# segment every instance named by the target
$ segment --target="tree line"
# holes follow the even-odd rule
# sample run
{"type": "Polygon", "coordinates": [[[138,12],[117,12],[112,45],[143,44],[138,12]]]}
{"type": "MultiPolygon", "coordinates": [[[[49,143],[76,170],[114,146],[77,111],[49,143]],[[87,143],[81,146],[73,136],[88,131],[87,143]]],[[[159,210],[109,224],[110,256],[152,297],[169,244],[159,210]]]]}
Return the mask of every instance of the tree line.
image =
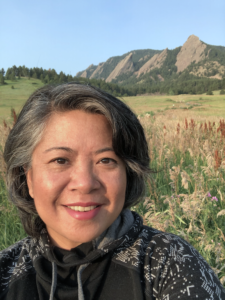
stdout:
{"type": "Polygon", "coordinates": [[[68,74],[67,75],[63,72],[58,73],[53,69],[48,69],[48,70],[41,68],[28,68],[24,66],[20,66],[18,67],[14,65],[13,67],[7,69],[6,73],[2,74],[3,80],[4,85],[4,79],[13,81],[21,79],[22,77],[26,77],[29,79],[37,79],[41,80],[45,84],[57,84],[70,82],[74,81],[79,83],[88,84],[99,88],[117,97],[124,96],[132,96],[134,95],[131,90],[117,84],[113,83],[106,83],[105,80],[97,79],[92,79],[80,77],[73,76],[68,74]]]}
{"type": "Polygon", "coordinates": [[[4,79],[13,81],[18,80],[22,77],[37,79],[39,79],[45,84],[57,84],[75,81],[79,83],[88,84],[99,88],[117,97],[124,96],[134,96],[138,94],[153,93],[159,92],[173,95],[182,94],[196,94],[209,93],[214,90],[225,90],[225,77],[221,80],[204,77],[199,77],[189,73],[187,69],[181,73],[177,74],[175,70],[171,70],[171,66],[173,63],[175,50],[171,51],[171,54],[166,62],[167,68],[164,68],[163,72],[159,72],[163,69],[154,69],[149,73],[141,76],[143,83],[137,83],[137,79],[136,76],[128,76],[131,74],[123,74],[119,76],[121,81],[125,79],[128,79],[125,84],[119,84],[115,81],[110,83],[105,82],[105,80],[97,79],[92,79],[67,75],[61,71],[59,74],[53,69],[33,68],[29,68],[22,66],[17,67],[15,66],[8,68],[6,72],[3,68],[0,71],[0,85],[5,83],[4,79]],[[160,81],[159,75],[160,73],[164,75],[165,81],[160,81]]]}

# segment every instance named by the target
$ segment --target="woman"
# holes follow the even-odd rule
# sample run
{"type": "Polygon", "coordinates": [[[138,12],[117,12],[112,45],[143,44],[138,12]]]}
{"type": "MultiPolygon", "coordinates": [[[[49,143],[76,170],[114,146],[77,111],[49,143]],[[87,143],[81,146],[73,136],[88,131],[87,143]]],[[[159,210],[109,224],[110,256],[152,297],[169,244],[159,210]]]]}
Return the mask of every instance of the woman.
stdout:
{"type": "Polygon", "coordinates": [[[9,196],[18,209],[21,220],[28,237],[22,240],[0,253],[0,299],[9,300],[44,299],[100,299],[130,299],[225,299],[225,291],[216,276],[202,257],[188,243],[177,236],[161,232],[143,225],[141,217],[128,209],[140,201],[144,195],[145,181],[150,172],[149,163],[148,148],[143,129],[135,115],[124,103],[112,96],[94,87],[71,83],[55,87],[49,86],[36,91],[28,100],[22,110],[15,125],[10,134],[6,143],[4,155],[7,166],[9,196]]]}

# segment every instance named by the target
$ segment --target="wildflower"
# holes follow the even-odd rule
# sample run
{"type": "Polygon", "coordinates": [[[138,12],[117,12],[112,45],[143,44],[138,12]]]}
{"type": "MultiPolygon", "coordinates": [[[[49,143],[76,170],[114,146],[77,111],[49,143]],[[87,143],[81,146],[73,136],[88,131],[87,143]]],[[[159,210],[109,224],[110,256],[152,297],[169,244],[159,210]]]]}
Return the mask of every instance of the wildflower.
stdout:
{"type": "Polygon", "coordinates": [[[221,244],[222,243],[218,243],[219,247],[221,244]]]}
{"type": "Polygon", "coordinates": [[[212,243],[215,241],[211,240],[212,243]]]}
{"type": "Polygon", "coordinates": [[[210,193],[208,191],[207,197],[212,197],[210,193]]]}
{"type": "Polygon", "coordinates": [[[218,201],[217,197],[213,196],[215,197],[212,197],[211,201],[212,200],[218,201]]]}

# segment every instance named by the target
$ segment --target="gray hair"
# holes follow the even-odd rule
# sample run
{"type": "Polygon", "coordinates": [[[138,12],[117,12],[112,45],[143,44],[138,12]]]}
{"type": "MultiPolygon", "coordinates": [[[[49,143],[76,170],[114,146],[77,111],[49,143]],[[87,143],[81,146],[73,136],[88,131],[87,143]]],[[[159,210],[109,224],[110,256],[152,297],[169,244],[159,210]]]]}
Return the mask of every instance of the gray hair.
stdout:
{"type": "Polygon", "coordinates": [[[126,166],[127,180],[127,184],[124,208],[128,208],[140,202],[145,194],[145,180],[150,175],[148,148],[147,142],[145,136],[144,131],[137,117],[126,104],[113,96],[97,88],[72,82],[55,86],[46,86],[34,92],[28,99],[20,113],[16,122],[7,139],[4,151],[4,157],[7,167],[7,185],[10,199],[18,209],[19,215],[24,228],[27,234],[33,237],[39,237],[42,229],[45,225],[39,216],[35,207],[34,201],[29,194],[26,178],[26,171],[31,167],[33,151],[40,140],[47,121],[54,112],[64,112],[72,110],[82,110],[86,112],[97,114],[101,114],[105,116],[112,128],[112,142],[115,153],[122,159],[126,166]]]}

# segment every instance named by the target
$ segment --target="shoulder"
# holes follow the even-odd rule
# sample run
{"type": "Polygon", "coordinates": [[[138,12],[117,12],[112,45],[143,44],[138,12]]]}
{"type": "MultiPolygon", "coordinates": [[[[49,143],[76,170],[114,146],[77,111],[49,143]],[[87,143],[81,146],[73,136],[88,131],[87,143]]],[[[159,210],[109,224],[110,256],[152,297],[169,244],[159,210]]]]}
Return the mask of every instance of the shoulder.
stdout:
{"type": "Polygon", "coordinates": [[[154,239],[156,235],[163,233],[155,229],[147,226],[143,226],[141,218],[136,218],[135,222],[129,231],[125,236],[121,245],[114,250],[114,261],[124,264],[128,267],[135,268],[133,269],[138,269],[143,262],[144,258],[149,250],[152,243],[154,246],[154,239]]]}
{"type": "Polygon", "coordinates": [[[10,282],[27,272],[27,270],[32,268],[32,263],[30,258],[29,260],[29,249],[32,237],[27,237],[23,239],[14,244],[7,248],[1,251],[0,252],[0,291],[3,292],[7,289],[10,283],[10,282]]]}
{"type": "Polygon", "coordinates": [[[153,284],[155,290],[158,290],[163,295],[169,294],[174,295],[184,295],[196,297],[202,296],[202,299],[224,299],[225,295],[225,290],[217,276],[205,260],[193,246],[192,246],[186,241],[180,237],[174,234],[160,232],[154,236],[150,242],[146,254],[149,258],[145,266],[145,278],[148,283],[153,284]]]}
{"type": "Polygon", "coordinates": [[[170,263],[173,261],[177,262],[179,264],[190,261],[196,260],[199,264],[203,266],[208,265],[201,255],[188,242],[184,240],[180,237],[174,234],[159,231],[156,229],[146,226],[142,226],[138,234],[133,240],[131,236],[128,236],[121,245],[121,246],[116,249],[116,259],[125,262],[133,260],[132,265],[137,266],[143,263],[144,259],[146,263],[146,255],[150,261],[151,259],[151,264],[159,263],[163,266],[165,262],[170,263]]]}
{"type": "Polygon", "coordinates": [[[18,259],[18,257],[17,257],[21,252],[21,251],[29,246],[31,242],[32,237],[27,237],[19,241],[5,249],[0,251],[0,262],[3,263],[5,262],[3,261],[9,261],[18,259]]]}
{"type": "Polygon", "coordinates": [[[148,294],[152,289],[157,299],[161,294],[162,298],[167,295],[171,295],[171,299],[176,299],[176,296],[172,297],[172,295],[191,295],[195,293],[196,297],[201,294],[207,297],[210,296],[214,299],[223,299],[225,296],[225,291],[218,278],[203,257],[199,254],[197,250],[179,236],[169,233],[162,232],[147,226],[142,226],[135,240],[128,240],[117,252],[113,259],[118,263],[135,270],[140,273],[143,281],[145,281],[146,291],[148,294]]]}

